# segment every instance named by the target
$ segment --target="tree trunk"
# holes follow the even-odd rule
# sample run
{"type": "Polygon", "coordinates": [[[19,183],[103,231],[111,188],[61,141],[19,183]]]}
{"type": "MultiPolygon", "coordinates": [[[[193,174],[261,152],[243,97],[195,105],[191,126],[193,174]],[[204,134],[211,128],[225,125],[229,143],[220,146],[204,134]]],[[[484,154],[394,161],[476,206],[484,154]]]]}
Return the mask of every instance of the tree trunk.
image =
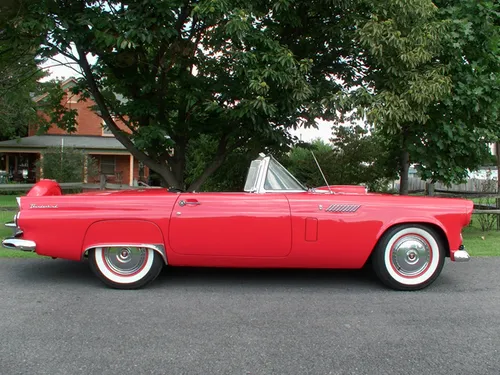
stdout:
{"type": "Polygon", "coordinates": [[[431,182],[426,183],[426,195],[430,196],[434,196],[435,194],[435,184],[432,180],[431,182]]]}
{"type": "Polygon", "coordinates": [[[184,180],[185,176],[186,162],[186,148],[187,142],[181,140],[177,142],[176,146],[174,149],[174,153],[172,157],[169,162],[173,174],[177,182],[177,186],[170,186],[180,189],[184,190],[186,186],[184,180]]]}
{"type": "Polygon", "coordinates": [[[128,151],[137,159],[140,160],[152,170],[156,172],[171,186],[178,186],[180,185],[179,181],[172,172],[168,165],[160,164],[143,152],[136,148],[131,139],[123,132],[119,129],[114,120],[107,105],[103,95],[99,88],[86,57],[87,53],[77,43],[76,48],[78,53],[81,58],[77,61],[80,65],[84,73],[84,76],[89,87],[90,92],[92,93],[101,113],[101,116],[110,130],[118,141],[123,144],[128,151]]]}
{"type": "Polygon", "coordinates": [[[196,180],[189,186],[188,191],[192,192],[193,191],[199,190],[199,189],[206,180],[221,166],[225,159],[225,155],[221,155],[216,157],[213,161],[196,180]]]}
{"type": "Polygon", "coordinates": [[[409,164],[409,152],[405,149],[402,151],[400,163],[400,195],[408,195],[408,190],[409,186],[408,186],[409,164]]]}
{"type": "MultiPolygon", "coordinates": [[[[500,142],[496,142],[495,145],[495,149],[497,165],[497,194],[500,194],[500,142]]],[[[496,208],[500,210],[500,198],[496,197],[496,208]]],[[[497,230],[500,230],[500,215],[497,215],[497,230]]]]}

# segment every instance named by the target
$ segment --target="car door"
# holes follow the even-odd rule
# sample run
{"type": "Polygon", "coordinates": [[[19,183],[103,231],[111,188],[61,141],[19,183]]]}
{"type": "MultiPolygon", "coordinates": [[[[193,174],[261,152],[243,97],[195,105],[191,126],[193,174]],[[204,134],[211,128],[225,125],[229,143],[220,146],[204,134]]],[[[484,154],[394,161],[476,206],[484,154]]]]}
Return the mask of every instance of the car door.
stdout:
{"type": "Polygon", "coordinates": [[[363,264],[374,246],[379,232],[383,224],[383,210],[377,209],[378,215],[374,214],[374,209],[366,196],[358,195],[303,194],[291,195],[287,195],[291,209],[292,219],[294,255],[302,258],[304,263],[310,262],[311,265],[328,267],[349,268],[358,268],[363,264]]]}
{"type": "Polygon", "coordinates": [[[169,245],[175,253],[189,255],[247,257],[285,257],[291,252],[291,218],[288,200],[283,194],[225,193],[186,193],[179,195],[172,212],[169,228],[169,245]]]}

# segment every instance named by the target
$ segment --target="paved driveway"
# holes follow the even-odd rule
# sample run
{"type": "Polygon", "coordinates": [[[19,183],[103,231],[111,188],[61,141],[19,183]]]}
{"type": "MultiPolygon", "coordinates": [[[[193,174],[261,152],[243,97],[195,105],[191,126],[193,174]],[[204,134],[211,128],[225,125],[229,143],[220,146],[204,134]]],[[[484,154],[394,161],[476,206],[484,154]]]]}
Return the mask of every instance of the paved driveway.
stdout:
{"type": "Polygon", "coordinates": [[[432,286],[422,292],[394,292],[381,287],[370,272],[220,270],[181,269],[167,270],[147,289],[136,291],[120,291],[104,288],[84,264],[55,260],[26,260],[0,259],[0,373],[4,375],[21,374],[338,374],[500,374],[500,258],[477,258],[466,264],[447,263],[441,276],[432,286]]]}

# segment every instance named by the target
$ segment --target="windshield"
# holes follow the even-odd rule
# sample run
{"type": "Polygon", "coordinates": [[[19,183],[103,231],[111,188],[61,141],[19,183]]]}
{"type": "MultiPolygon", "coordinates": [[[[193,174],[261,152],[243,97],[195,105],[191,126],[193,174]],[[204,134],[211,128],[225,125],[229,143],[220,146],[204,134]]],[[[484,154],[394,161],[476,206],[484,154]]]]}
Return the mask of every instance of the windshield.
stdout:
{"type": "Polygon", "coordinates": [[[270,160],[266,177],[264,184],[264,190],[302,190],[306,191],[307,189],[292,175],[278,162],[272,158],[270,160]]]}
{"type": "Polygon", "coordinates": [[[261,164],[262,160],[257,159],[257,160],[252,161],[249,169],[248,172],[244,188],[244,191],[251,192],[256,190],[257,188],[257,183],[259,171],[261,164]]]}

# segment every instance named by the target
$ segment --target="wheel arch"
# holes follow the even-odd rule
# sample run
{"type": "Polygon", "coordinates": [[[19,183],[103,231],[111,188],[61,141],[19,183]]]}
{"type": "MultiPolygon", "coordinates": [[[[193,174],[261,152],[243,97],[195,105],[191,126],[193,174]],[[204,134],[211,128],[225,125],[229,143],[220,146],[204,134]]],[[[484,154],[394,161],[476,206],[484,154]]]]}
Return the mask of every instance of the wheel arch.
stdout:
{"type": "Polygon", "coordinates": [[[100,247],[143,247],[152,249],[161,256],[165,264],[168,264],[168,259],[162,232],[159,226],[151,221],[143,220],[135,220],[121,219],[119,220],[105,220],[97,221],[91,224],[86,231],[81,250],[81,259],[87,257],[90,250],[100,247]]]}
{"type": "Polygon", "coordinates": [[[396,227],[408,225],[418,225],[433,229],[439,237],[442,242],[444,246],[445,254],[446,258],[450,256],[450,246],[449,241],[444,228],[438,223],[420,220],[414,220],[394,223],[382,229],[377,237],[377,240],[374,245],[367,260],[368,263],[371,259],[377,246],[383,238],[386,233],[392,229],[396,227]]]}

